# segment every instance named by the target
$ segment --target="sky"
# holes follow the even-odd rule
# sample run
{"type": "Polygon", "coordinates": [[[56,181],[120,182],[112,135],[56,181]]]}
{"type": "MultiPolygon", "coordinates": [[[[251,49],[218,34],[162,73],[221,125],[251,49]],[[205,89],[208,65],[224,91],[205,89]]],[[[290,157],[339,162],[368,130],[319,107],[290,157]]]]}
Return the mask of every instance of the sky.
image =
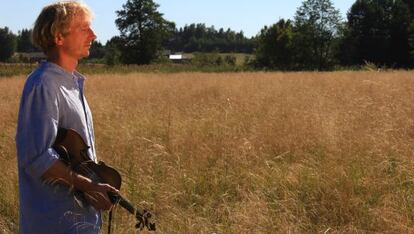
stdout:
{"type": "MultiPolygon", "coordinates": [[[[165,19],[176,23],[177,28],[194,23],[204,23],[207,27],[214,26],[216,30],[223,28],[226,30],[228,28],[236,32],[243,31],[245,36],[250,37],[255,36],[265,25],[269,26],[275,23],[280,19],[292,19],[297,9],[301,4],[303,0],[154,0],[159,6],[158,11],[163,14],[165,19]]],[[[0,27],[7,27],[16,34],[20,30],[26,28],[32,28],[35,20],[43,7],[54,2],[54,0],[0,0],[0,27]]],[[[93,20],[92,27],[97,35],[97,40],[105,44],[112,36],[120,35],[115,23],[116,15],[115,11],[120,10],[127,0],[81,0],[85,3],[90,6],[95,16],[93,20]]],[[[356,0],[331,0],[336,8],[340,11],[343,19],[346,19],[346,14],[349,9],[356,0]]]]}

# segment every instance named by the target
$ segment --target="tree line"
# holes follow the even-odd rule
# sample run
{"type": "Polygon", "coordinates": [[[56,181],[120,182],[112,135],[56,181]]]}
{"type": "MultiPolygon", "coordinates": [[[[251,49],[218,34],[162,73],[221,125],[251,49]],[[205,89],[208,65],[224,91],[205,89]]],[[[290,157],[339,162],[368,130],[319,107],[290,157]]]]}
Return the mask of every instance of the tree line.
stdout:
{"type": "Polygon", "coordinates": [[[281,19],[276,23],[268,27],[264,27],[259,34],[256,52],[255,66],[286,70],[328,70],[333,69],[337,66],[358,66],[367,63],[372,63],[376,65],[394,68],[414,68],[414,1],[410,0],[357,0],[348,11],[346,21],[341,20],[339,11],[334,8],[330,0],[308,0],[303,2],[296,12],[294,19],[290,20],[281,19]]]}
{"type": "MultiPolygon", "coordinates": [[[[109,40],[104,45],[99,42],[93,43],[89,60],[96,60],[103,61],[108,64],[146,64],[160,62],[166,53],[183,52],[189,53],[198,52],[233,53],[242,53],[255,54],[254,59],[247,61],[247,65],[259,69],[292,70],[329,70],[334,69],[338,66],[358,66],[368,63],[394,68],[414,68],[414,0],[356,0],[347,12],[346,19],[342,19],[339,11],[335,8],[330,0],[304,0],[297,10],[293,19],[281,19],[273,25],[263,27],[257,35],[248,39],[243,33],[221,28],[217,31],[213,25],[209,27],[202,23],[186,25],[178,30],[173,22],[166,20],[158,10],[159,5],[150,0],[128,0],[117,12],[116,24],[120,32],[120,36],[115,36],[109,40]]],[[[0,61],[7,61],[15,51],[22,52],[32,52],[37,50],[30,42],[30,30],[24,28],[15,35],[7,28],[0,28],[0,61]]]]}
{"type": "Polygon", "coordinates": [[[222,28],[215,30],[214,26],[208,27],[204,24],[198,23],[200,24],[193,24],[187,25],[173,32],[172,37],[167,41],[166,48],[172,51],[181,51],[189,53],[194,52],[208,52],[215,51],[223,53],[237,52],[242,53],[252,53],[254,46],[253,40],[249,39],[245,37],[243,31],[237,32],[231,30],[230,28],[226,30],[222,28]]]}
{"type": "Polygon", "coordinates": [[[8,27],[3,27],[5,28],[0,28],[0,62],[4,62],[11,58],[15,52],[25,52],[27,53],[39,51],[31,42],[31,30],[27,29],[24,29],[18,32],[17,36],[11,32],[8,27]]]}

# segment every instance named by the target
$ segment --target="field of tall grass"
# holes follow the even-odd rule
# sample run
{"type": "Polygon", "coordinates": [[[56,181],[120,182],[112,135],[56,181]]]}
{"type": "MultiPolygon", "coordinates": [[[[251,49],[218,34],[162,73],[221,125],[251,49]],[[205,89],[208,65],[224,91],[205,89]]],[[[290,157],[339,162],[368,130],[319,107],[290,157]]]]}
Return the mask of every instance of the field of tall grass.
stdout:
{"type": "MultiPolygon", "coordinates": [[[[110,66],[111,65],[87,63],[84,61],[78,65],[78,69],[81,73],[89,75],[94,74],[117,74],[140,73],[167,73],[190,72],[229,72],[252,71],[253,67],[244,66],[243,54],[238,54],[234,55],[226,54],[221,55],[215,54],[200,54],[194,64],[190,63],[170,63],[172,62],[146,65],[128,65],[122,64],[110,66]],[[234,57],[235,64],[232,65],[225,62],[227,56],[234,57]],[[221,64],[217,64],[217,61],[221,61],[221,64]]],[[[0,63],[0,78],[29,74],[31,71],[37,67],[36,63],[0,63]]]]}
{"type": "MultiPolygon", "coordinates": [[[[159,233],[414,233],[414,73],[406,71],[385,72],[221,73],[176,73],[172,74],[138,73],[122,75],[90,75],[86,84],[86,94],[93,112],[99,158],[119,169],[124,179],[122,193],[135,204],[153,210],[159,233]]],[[[0,183],[0,233],[17,233],[18,194],[14,139],[19,98],[25,77],[0,78],[0,169],[2,176],[0,183]]],[[[133,233],[134,219],[118,207],[115,213],[113,233],[133,233]]]]}

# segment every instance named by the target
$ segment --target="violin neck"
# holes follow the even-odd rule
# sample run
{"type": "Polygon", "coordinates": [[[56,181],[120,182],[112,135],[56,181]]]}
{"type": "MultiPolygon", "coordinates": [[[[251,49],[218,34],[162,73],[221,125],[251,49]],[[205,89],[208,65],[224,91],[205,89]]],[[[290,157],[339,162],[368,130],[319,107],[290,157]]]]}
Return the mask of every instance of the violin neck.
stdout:
{"type": "Polygon", "coordinates": [[[119,205],[120,205],[132,214],[135,215],[136,210],[129,201],[125,199],[121,196],[120,195],[119,205]]]}
{"type": "Polygon", "coordinates": [[[110,199],[113,203],[117,203],[122,207],[132,214],[135,215],[136,210],[134,206],[127,200],[119,194],[108,193],[110,199]]]}

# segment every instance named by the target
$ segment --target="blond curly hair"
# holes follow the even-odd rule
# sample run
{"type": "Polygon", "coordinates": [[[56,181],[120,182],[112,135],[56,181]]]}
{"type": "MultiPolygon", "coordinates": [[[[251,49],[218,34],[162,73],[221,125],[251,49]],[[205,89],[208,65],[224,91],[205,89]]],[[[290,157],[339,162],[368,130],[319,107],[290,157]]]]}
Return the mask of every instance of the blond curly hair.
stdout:
{"type": "Polygon", "coordinates": [[[55,47],[55,36],[59,33],[65,35],[69,32],[71,23],[74,17],[80,13],[84,13],[87,17],[91,18],[93,14],[89,7],[85,4],[81,2],[77,1],[60,1],[53,4],[44,7],[35,22],[32,34],[32,42],[46,53],[55,47]]]}

